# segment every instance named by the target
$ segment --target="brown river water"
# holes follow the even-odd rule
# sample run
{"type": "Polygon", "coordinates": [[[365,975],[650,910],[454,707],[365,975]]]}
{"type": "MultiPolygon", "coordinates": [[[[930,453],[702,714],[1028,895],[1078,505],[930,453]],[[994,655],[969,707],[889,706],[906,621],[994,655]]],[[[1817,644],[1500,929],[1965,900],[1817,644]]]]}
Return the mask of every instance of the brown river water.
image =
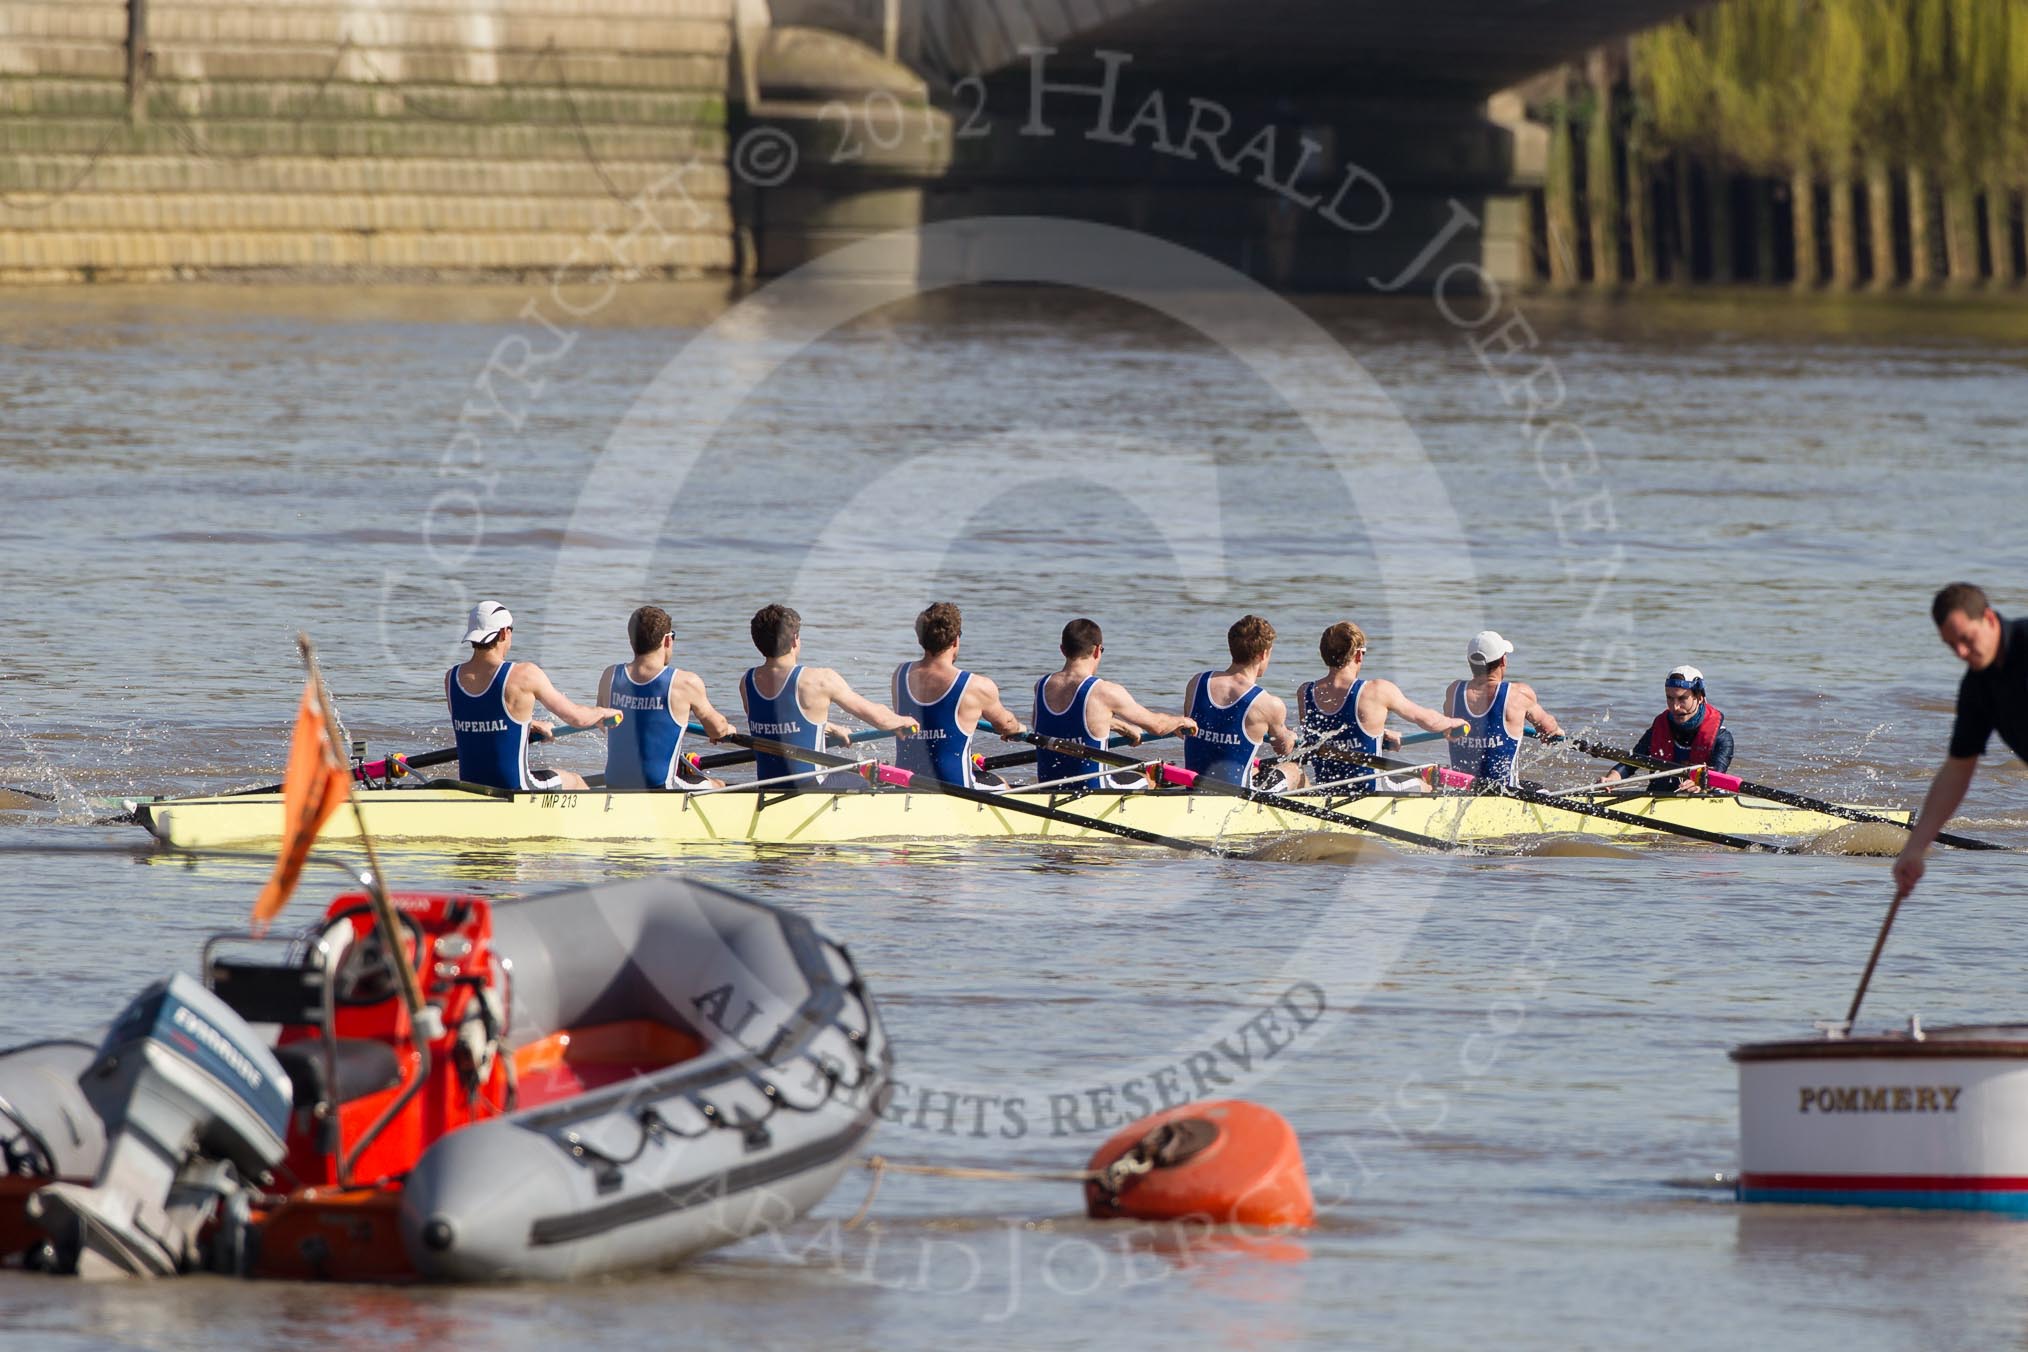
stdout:
{"type": "MultiPolygon", "coordinates": [[[[470,601],[494,596],[516,611],[517,648],[580,699],[623,650],[626,613],[654,601],[677,616],[677,656],[732,710],[754,608],[784,598],[804,613],[805,653],[877,696],[927,600],[965,607],[964,659],[1024,704],[1072,614],[1106,626],[1106,674],[1168,708],[1248,609],[1282,632],[1267,683],[1285,697],[1313,673],[1315,635],[1341,617],[1368,629],[1370,671],[1433,703],[1482,626],[1515,641],[1514,671],[1568,727],[1624,745],[1655,715],[1669,666],[1700,665],[1739,742],[1736,773],[1841,800],[1912,807],[1942,755],[1959,668],[1927,623],[1930,592],[1957,576],[1984,582],[2005,614],[2028,607],[2028,314],[2018,304],[1704,296],[1623,304],[1532,298],[1283,302],[1246,292],[1151,297],[1100,277],[1089,287],[732,296],[716,285],[597,290],[104,289],[0,294],[0,1044],[96,1027],[143,985],[244,919],[264,861],[144,859],[93,799],[257,782],[278,770],[301,681],[292,636],[314,635],[348,730],[380,752],[445,744],[441,687],[470,601]]],[[[668,1339],[789,1347],[1252,1346],[1991,1347],[2028,1333],[2028,1227],[2015,1220],[1737,1205],[1733,1046],[1841,1014],[1890,894],[1887,860],[1835,851],[1781,858],[1670,844],[1610,857],[1443,857],[1375,849],[1346,864],[1254,863],[1122,848],[949,844],[657,856],[474,849],[391,854],[393,881],[500,895],[672,867],[797,908],[849,943],[894,1032],[900,1093],[875,1148],[897,1159],[1038,1169],[1076,1168],[1155,1077],[1212,1057],[1214,1090],[1273,1105],[1299,1130],[1321,1209],[1314,1233],[1251,1243],[1085,1222],[1072,1185],[888,1177],[861,1227],[856,1173],[809,1220],[658,1277],[446,1291],[181,1283],[95,1288],[0,1273],[0,1347],[637,1347],[668,1339]],[[1247,1026],[1305,981],[1325,1004],[1289,1041],[1247,1026]]],[[[1862,1023],[2028,1016],[2011,938],[2024,874],[2015,856],[1941,853],[1896,928],[1862,1023]]],[[[2028,846],[2028,772],[1993,754],[1958,829],[2028,846]]],[[[1526,773],[1554,786],[1585,782],[1596,762],[1533,750],[1526,773]]],[[[590,737],[548,751],[546,763],[597,769],[590,737]]],[[[306,919],[338,877],[312,873],[291,914],[306,919]]]]}

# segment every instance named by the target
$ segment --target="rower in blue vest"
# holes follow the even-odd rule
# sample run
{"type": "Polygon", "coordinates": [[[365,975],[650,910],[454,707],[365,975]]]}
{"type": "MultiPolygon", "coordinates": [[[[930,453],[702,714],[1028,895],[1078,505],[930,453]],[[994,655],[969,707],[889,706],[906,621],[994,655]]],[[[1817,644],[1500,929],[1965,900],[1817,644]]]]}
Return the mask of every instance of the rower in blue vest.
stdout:
{"type": "Polygon", "coordinates": [[[471,608],[464,640],[473,647],[469,660],[446,671],[445,690],[459,761],[460,780],[510,790],[581,790],[587,787],[583,777],[566,770],[533,770],[527,763],[530,737],[549,738],[552,724],[532,718],[538,701],[569,726],[587,729],[618,714],[612,707],[584,707],[562,695],[537,664],[508,659],[513,639],[512,613],[497,602],[483,601],[471,608]]]}
{"type": "Polygon", "coordinates": [[[1471,680],[1453,682],[1446,695],[1445,712],[1470,724],[1469,730],[1449,742],[1452,768],[1492,785],[1519,786],[1519,751],[1528,726],[1533,725],[1546,742],[1561,738],[1560,726],[1537,699],[1531,686],[1507,679],[1508,659],[1515,647],[1495,631],[1487,630],[1474,635],[1466,651],[1471,680]]]}
{"type": "Polygon", "coordinates": [[[981,718],[1003,737],[1024,731],[1022,723],[1003,704],[996,684],[985,676],[959,668],[955,661],[961,636],[961,614],[956,604],[938,601],[925,609],[915,620],[915,632],[923,654],[920,660],[900,663],[893,674],[893,702],[896,713],[918,724],[918,732],[897,739],[896,762],[901,768],[968,788],[982,787],[975,775],[971,755],[971,740],[981,718]]]}
{"type": "Polygon", "coordinates": [[[1262,744],[1271,744],[1278,756],[1286,756],[1294,749],[1295,737],[1287,724],[1287,706],[1280,698],[1268,693],[1258,684],[1271,659],[1276,632],[1265,618],[1248,614],[1230,626],[1227,637],[1231,663],[1224,671],[1206,670],[1191,678],[1184,691],[1184,708],[1198,729],[1184,740],[1186,770],[1243,787],[1279,792],[1301,787],[1305,781],[1301,767],[1286,760],[1260,775],[1257,761],[1262,744]]]}
{"type": "MultiPolygon", "coordinates": [[[[1103,654],[1103,635],[1098,623],[1085,617],[1067,622],[1059,644],[1065,662],[1059,671],[1037,682],[1032,725],[1037,733],[1102,750],[1114,734],[1122,735],[1136,745],[1143,734],[1160,737],[1196,732],[1196,724],[1186,717],[1155,712],[1139,705],[1120,683],[1099,679],[1097,670],[1103,654]]],[[[1098,774],[1103,768],[1097,761],[1069,756],[1046,748],[1037,750],[1037,783],[1098,774]]],[[[1147,781],[1131,770],[1087,781],[1081,785],[1065,786],[1077,790],[1102,788],[1135,789],[1147,787],[1147,781]]]]}
{"type": "MultiPolygon", "coordinates": [[[[1686,664],[1672,669],[1665,678],[1665,709],[1632,749],[1634,755],[1674,765],[1705,765],[1721,774],[1728,769],[1734,755],[1734,739],[1721,711],[1708,700],[1702,671],[1686,664]]],[[[1667,794],[1676,791],[1702,793],[1702,785],[1686,777],[1645,780],[1647,792],[1667,794]]],[[[1648,772],[1644,769],[1621,765],[1603,775],[1605,783],[1648,772]]]]}
{"type": "Polygon", "coordinates": [[[628,620],[628,636],[634,655],[631,662],[616,664],[601,675],[599,702],[624,711],[624,723],[607,731],[607,753],[604,788],[618,790],[722,787],[724,782],[706,777],[690,780],[680,773],[682,741],[693,716],[714,744],[733,731],[731,723],[710,704],[701,677],[673,666],[673,623],[667,612],[656,606],[640,606],[628,620]]]}
{"type": "Polygon", "coordinates": [[[1426,708],[1408,699],[1393,681],[1361,675],[1367,647],[1365,632],[1355,623],[1343,621],[1329,627],[1320,638],[1319,653],[1328,671],[1324,677],[1300,686],[1297,692],[1298,718],[1304,741],[1318,747],[1308,755],[1307,770],[1312,785],[1337,784],[1348,779],[1359,781],[1345,791],[1356,794],[1372,790],[1423,791],[1425,787],[1416,777],[1373,780],[1371,767],[1332,755],[1337,748],[1373,757],[1401,745],[1401,738],[1385,726],[1389,714],[1397,714],[1430,733],[1462,733],[1470,731],[1470,723],[1426,708]]]}
{"type": "MultiPolygon", "coordinates": [[[[827,742],[848,742],[851,730],[828,720],[833,703],[852,717],[884,731],[914,730],[914,722],[856,693],[836,670],[801,663],[800,616],[793,608],[773,603],[758,610],[750,621],[750,636],[764,662],[743,673],[740,690],[751,734],[816,752],[827,742]]],[[[755,778],[765,780],[806,773],[813,767],[768,753],[755,753],[755,778]]],[[[846,772],[828,776],[818,776],[783,786],[783,790],[865,788],[864,782],[846,772]]]]}

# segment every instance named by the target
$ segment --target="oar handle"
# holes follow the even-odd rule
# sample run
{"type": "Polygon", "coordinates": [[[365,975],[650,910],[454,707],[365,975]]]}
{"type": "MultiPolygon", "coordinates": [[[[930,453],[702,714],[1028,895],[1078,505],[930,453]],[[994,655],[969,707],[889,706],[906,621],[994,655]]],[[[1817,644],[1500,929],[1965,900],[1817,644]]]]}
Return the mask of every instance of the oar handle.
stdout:
{"type": "MultiPolygon", "coordinates": [[[[997,770],[1033,763],[1037,758],[1038,750],[1019,751],[981,758],[977,763],[980,769],[997,770]]],[[[1164,734],[1147,734],[1142,737],[1139,744],[1170,739],[1181,735],[1173,732],[1164,734]]],[[[1107,749],[1136,744],[1123,737],[1110,737],[1107,743],[1107,749]]],[[[1026,741],[1025,734],[1007,740],[1026,741]]]]}
{"type": "MultiPolygon", "coordinates": [[[[708,756],[700,756],[693,762],[698,768],[706,770],[748,763],[755,759],[755,754],[750,748],[735,751],[718,753],[708,756]]],[[[844,745],[853,745],[895,737],[897,730],[861,729],[850,733],[844,745]]],[[[699,732],[703,729],[692,729],[699,732]]]]}
{"type": "Polygon", "coordinates": [[[942,782],[931,776],[917,776],[898,767],[876,763],[863,767],[845,759],[749,735],[736,734],[726,739],[752,749],[815,765],[856,770],[880,784],[942,794],[992,808],[1027,815],[1093,831],[1180,850],[1226,857],[1236,853],[1222,846],[1163,835],[1114,822],[1024,801],[1018,798],[942,782]]]}
{"type": "MultiPolygon", "coordinates": [[[[1463,734],[1459,732],[1434,732],[1425,731],[1404,736],[1399,745],[1405,746],[1449,739],[1463,734]]],[[[1542,739],[1542,734],[1531,725],[1524,728],[1524,736],[1531,738],[1542,739]]],[[[1546,740],[1551,744],[1564,739],[1560,736],[1546,740]]]]}
{"type": "MultiPolygon", "coordinates": [[[[401,777],[409,770],[421,769],[454,762],[458,759],[458,749],[454,746],[413,755],[395,754],[385,758],[364,763],[354,769],[354,779],[361,781],[401,777]]],[[[617,713],[587,728],[568,727],[552,731],[545,740],[555,740],[600,728],[617,726],[623,721],[624,713],[617,713]]]]}
{"type": "Polygon", "coordinates": [[[1008,735],[1005,740],[1022,742],[1063,755],[1092,761],[1099,764],[1136,769],[1142,768],[1148,763],[1139,758],[1099,748],[1089,747],[1079,742],[1054,737],[1029,730],[1008,735]]]}
{"type": "Polygon", "coordinates": [[[1171,765],[1142,763],[1144,770],[1159,777],[1167,784],[1245,800],[1293,814],[1321,820],[1357,831],[1446,852],[1463,848],[1456,841],[1412,831],[1337,811],[1284,794],[1262,791],[1171,765]]]}

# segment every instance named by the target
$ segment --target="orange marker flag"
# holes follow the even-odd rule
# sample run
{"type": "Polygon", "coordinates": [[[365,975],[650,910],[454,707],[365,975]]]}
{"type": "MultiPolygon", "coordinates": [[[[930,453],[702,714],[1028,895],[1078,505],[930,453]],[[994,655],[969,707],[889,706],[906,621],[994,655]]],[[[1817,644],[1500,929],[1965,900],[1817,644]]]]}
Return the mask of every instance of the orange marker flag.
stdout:
{"type": "Polygon", "coordinates": [[[252,929],[259,933],[282,910],[293,891],[323,823],[349,795],[352,779],[349,767],[336,764],[327,730],[315,673],[308,677],[293,734],[283,788],[284,834],[274,872],[256,900],[252,914],[252,929]]]}

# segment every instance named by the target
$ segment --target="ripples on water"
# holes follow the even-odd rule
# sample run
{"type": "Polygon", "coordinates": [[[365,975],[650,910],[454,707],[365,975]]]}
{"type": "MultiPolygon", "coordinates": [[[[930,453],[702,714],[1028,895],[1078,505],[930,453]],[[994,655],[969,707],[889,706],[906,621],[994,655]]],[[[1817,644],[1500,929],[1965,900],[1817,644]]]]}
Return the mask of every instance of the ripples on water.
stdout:
{"type": "MultiPolygon", "coordinates": [[[[1313,309],[1400,409],[1452,496],[1478,578],[1472,593],[1382,594],[1386,467],[1330,455],[1232,359],[1170,323],[1066,293],[968,292],[881,311],[790,362],[710,447],[653,540],[644,594],[544,601],[578,488],[631,401],[722,302],[711,288],[642,288],[583,330],[515,431],[493,420],[477,452],[494,481],[472,556],[422,536],[460,409],[526,297],[518,292],[108,291],[0,295],[0,458],[14,511],[0,562],[0,783],[58,801],[0,796],[0,844],[126,842],[129,832],[88,825],[98,796],[257,782],[278,770],[297,687],[294,630],[317,636],[349,730],[381,750],[441,745],[440,679],[470,595],[499,595],[523,617],[516,644],[577,696],[619,651],[625,612],[653,600],[678,614],[678,654],[729,707],[753,608],[785,594],[804,608],[806,653],[877,694],[923,601],[949,595],[966,607],[965,661],[999,679],[1018,708],[1071,613],[1106,625],[1107,672],[1159,706],[1219,655],[1229,620],[1253,608],[1284,634],[1268,683],[1285,695],[1311,674],[1313,634],[1347,615],[1369,627],[1372,669],[1434,703],[1474,628],[1496,626],[1518,645],[1515,670],[1565,723],[1624,745],[1654,716],[1661,671],[1696,661],[1739,735],[1742,773],[1808,791],[1909,806],[1942,752],[1957,669],[1926,623],[1928,594],[1954,575],[1986,580],[2004,611],[2027,606],[2028,542],[2017,526],[2028,324],[2015,307],[1716,300],[1525,306],[1601,459],[1583,504],[1547,491],[1520,423],[1462,338],[1425,304],[1321,303],[1313,309]],[[1174,529],[1202,520],[1177,487],[1209,488],[1215,539],[1174,529]],[[839,575],[797,579],[820,532],[839,575]],[[927,475],[956,446],[977,480],[927,475]],[[943,511],[958,543],[922,558],[943,511]]],[[[25,1346],[271,1347],[361,1343],[636,1346],[680,1323],[722,1341],[897,1347],[965,1343],[1459,1346],[1497,1330],[1514,1345],[1984,1346],[2020,1337],[2024,1227],[1986,1220],[1735,1207],[1708,1180],[1736,1166],[1731,1046],[1841,1011],[1889,892],[1885,860],[1552,846],[1535,857],[1447,861],[1376,849],[1343,864],[1222,863],[1133,850],[968,844],[711,853],[692,873],[793,904],[851,943],[896,1032],[904,1118],[876,1147],[898,1157],[1068,1168],[1091,1150],[1092,1093],[1205,1047],[1304,973],[1333,1005],[1317,1036],[1232,1088],[1282,1109],[1302,1132],[1325,1215],[1315,1236],[1252,1249],[1081,1222],[1071,1187],[886,1179],[869,1230],[836,1229],[864,1195],[854,1178],[808,1224],[662,1277],[563,1289],[315,1293],[207,1281],[107,1290],[0,1278],[0,1342],[25,1346]],[[1004,1100],[948,1114],[938,1093],[1004,1100]]],[[[91,1027],[147,979],[241,917],[266,865],[10,854],[5,865],[0,1041],[91,1027]]],[[[1868,1005],[1880,1022],[2020,1016],[2008,944],[2020,871],[2006,856],[1941,855],[1901,921],[1868,1005]]],[[[583,855],[477,849],[399,854],[397,881],[504,895],[664,866],[650,850],[583,855]]],[[[1961,827],[2028,844],[2028,774],[1991,758],[1961,827]]],[[[644,542],[635,522],[582,522],[572,541],[604,558],[644,542]]],[[[1562,753],[1533,763],[1560,785],[1597,767],[1562,753]]],[[[591,747],[565,743],[551,762],[595,769],[591,747]]]]}

